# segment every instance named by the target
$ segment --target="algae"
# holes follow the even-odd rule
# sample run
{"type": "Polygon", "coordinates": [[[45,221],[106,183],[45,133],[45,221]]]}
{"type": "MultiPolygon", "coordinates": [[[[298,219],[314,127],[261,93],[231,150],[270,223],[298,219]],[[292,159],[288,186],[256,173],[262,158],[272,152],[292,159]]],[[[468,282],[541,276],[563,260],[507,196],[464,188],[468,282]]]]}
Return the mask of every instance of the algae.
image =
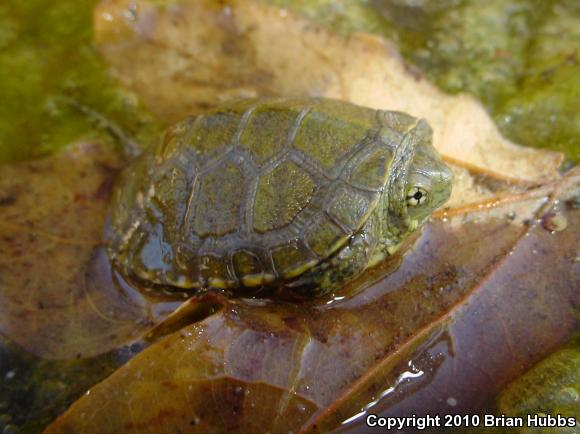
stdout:
{"type": "MultiPolygon", "coordinates": [[[[507,415],[526,418],[527,414],[544,416],[548,414],[555,416],[573,417],[578,421],[580,417],[580,333],[572,338],[568,345],[556,351],[506,387],[499,397],[498,402],[498,413],[507,415]]],[[[537,428],[525,427],[516,431],[522,433],[547,433],[555,431],[553,427],[537,428]]],[[[557,432],[566,433],[576,433],[579,426],[578,424],[574,427],[559,428],[557,432]]]]}
{"type": "Polygon", "coordinates": [[[82,396],[92,386],[102,380],[143,349],[141,344],[120,348],[94,358],[75,359],[63,361],[41,359],[23,351],[0,335],[0,433],[40,433],[48,423],[66,410],[70,403],[82,396]]]}
{"type": "Polygon", "coordinates": [[[62,0],[58,2],[5,0],[0,5],[0,86],[2,90],[2,103],[0,107],[0,162],[31,158],[46,154],[74,141],[85,140],[110,140],[108,136],[95,128],[91,119],[68,104],[63,97],[69,98],[89,107],[122,127],[127,133],[136,137],[141,143],[147,142],[157,134],[159,128],[156,120],[140,108],[138,102],[119,88],[92,46],[92,9],[97,2],[93,0],[62,0]]]}

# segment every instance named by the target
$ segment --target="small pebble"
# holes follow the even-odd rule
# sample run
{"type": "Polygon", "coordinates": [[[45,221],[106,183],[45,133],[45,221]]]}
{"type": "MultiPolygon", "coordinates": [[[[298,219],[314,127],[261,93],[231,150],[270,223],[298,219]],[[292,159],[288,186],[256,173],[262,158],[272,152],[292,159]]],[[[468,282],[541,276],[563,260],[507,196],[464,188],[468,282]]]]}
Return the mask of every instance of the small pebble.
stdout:
{"type": "Polygon", "coordinates": [[[548,212],[542,219],[542,226],[547,230],[551,232],[559,232],[564,230],[567,226],[567,220],[565,216],[560,213],[554,212],[548,212]]]}

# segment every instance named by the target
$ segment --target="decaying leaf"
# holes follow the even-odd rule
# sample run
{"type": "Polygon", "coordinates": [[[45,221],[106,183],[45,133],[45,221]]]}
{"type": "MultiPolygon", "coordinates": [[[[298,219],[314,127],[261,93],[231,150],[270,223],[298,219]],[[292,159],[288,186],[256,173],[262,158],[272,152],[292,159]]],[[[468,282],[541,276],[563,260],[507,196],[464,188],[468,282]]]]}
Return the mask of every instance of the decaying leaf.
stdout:
{"type": "Polygon", "coordinates": [[[84,144],[44,159],[0,166],[0,332],[31,353],[48,358],[66,359],[100,354],[131,340],[137,339],[149,328],[155,317],[162,314],[151,307],[138,292],[114,283],[105,253],[100,246],[109,194],[121,162],[102,146],[84,144]]]}
{"type": "Polygon", "coordinates": [[[568,193],[580,180],[578,173],[545,187],[543,195],[528,194],[489,210],[460,214],[429,224],[419,242],[396,272],[362,292],[328,303],[320,301],[297,303],[218,299],[222,310],[200,322],[189,325],[152,345],[83,397],[49,428],[46,433],[90,432],[96,428],[104,433],[174,430],[178,432],[323,432],[340,427],[346,420],[355,430],[366,412],[404,415],[450,410],[471,410],[551,349],[561,343],[576,325],[572,303],[578,303],[579,266],[577,262],[579,211],[562,208],[572,226],[561,232],[549,233],[537,222],[524,225],[522,221],[545,211],[546,195],[568,193]]]}
{"type": "Polygon", "coordinates": [[[149,108],[162,118],[173,121],[206,109],[225,99],[271,95],[296,96],[321,96],[343,99],[366,106],[403,111],[428,120],[434,130],[434,144],[447,159],[469,169],[495,175],[496,178],[531,183],[557,177],[557,169],[561,161],[561,154],[519,147],[502,138],[490,117],[476,100],[466,95],[448,96],[426,81],[403,61],[393,45],[381,38],[364,34],[354,34],[347,38],[335,34],[305,19],[257,1],[230,0],[223,2],[190,0],[164,3],[148,0],[104,0],[95,11],[96,40],[100,51],[116,72],[122,83],[138,94],[149,108]]]}

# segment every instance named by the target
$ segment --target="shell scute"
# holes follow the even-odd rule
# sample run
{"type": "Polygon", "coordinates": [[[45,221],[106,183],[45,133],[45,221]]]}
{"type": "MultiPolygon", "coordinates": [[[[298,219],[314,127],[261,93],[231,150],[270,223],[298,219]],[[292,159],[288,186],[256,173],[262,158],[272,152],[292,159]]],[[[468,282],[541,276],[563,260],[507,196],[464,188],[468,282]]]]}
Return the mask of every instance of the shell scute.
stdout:
{"type": "Polygon", "coordinates": [[[306,241],[310,248],[320,257],[324,257],[327,251],[336,249],[337,244],[342,244],[344,237],[350,235],[340,227],[325,216],[322,217],[310,230],[306,237],[306,241]]]}
{"type": "Polygon", "coordinates": [[[258,281],[259,276],[263,276],[265,272],[265,268],[260,259],[255,253],[245,250],[238,250],[232,257],[232,262],[236,276],[242,281],[246,276],[251,276],[258,281]]]}
{"type": "Polygon", "coordinates": [[[203,161],[212,156],[217,152],[223,152],[223,148],[234,145],[239,141],[240,135],[245,128],[249,118],[257,105],[255,101],[251,100],[241,100],[232,104],[228,104],[208,111],[195,117],[192,122],[189,118],[185,121],[187,130],[182,136],[184,145],[194,150],[203,161]]]}
{"type": "Polygon", "coordinates": [[[354,231],[363,220],[371,208],[371,198],[368,193],[360,192],[349,187],[347,188],[340,188],[337,192],[327,211],[331,218],[354,231]]]}
{"type": "Polygon", "coordinates": [[[368,153],[353,169],[349,178],[349,182],[361,188],[376,190],[380,190],[384,185],[389,173],[389,169],[393,154],[390,150],[377,146],[368,153]]]}
{"type": "Polygon", "coordinates": [[[309,204],[316,189],[317,185],[307,172],[292,161],[284,161],[271,171],[261,176],[259,181],[254,203],[254,219],[253,226],[255,231],[262,233],[285,227],[309,204]]]}
{"type": "Polygon", "coordinates": [[[164,229],[162,225],[158,223],[151,226],[148,231],[139,233],[136,238],[135,248],[131,255],[133,268],[142,279],[147,279],[153,281],[159,281],[159,275],[170,272],[172,268],[173,255],[171,245],[166,238],[164,229]]]}
{"type": "Polygon", "coordinates": [[[291,240],[272,251],[272,258],[276,272],[281,276],[285,278],[289,278],[294,277],[302,273],[316,264],[318,260],[309,248],[300,240],[291,240]]]}
{"type": "Polygon", "coordinates": [[[173,167],[170,169],[162,172],[159,177],[151,186],[147,193],[150,204],[150,208],[157,210],[158,219],[162,222],[166,232],[172,241],[176,241],[186,212],[189,195],[189,183],[186,175],[179,167],[173,167]]]}
{"type": "Polygon", "coordinates": [[[353,146],[366,137],[373,118],[373,110],[347,105],[327,102],[324,104],[314,105],[304,117],[296,133],[293,143],[294,147],[316,162],[325,172],[338,172],[341,167],[340,162],[344,162],[347,155],[353,151],[353,146]]]}
{"type": "Polygon", "coordinates": [[[237,231],[240,226],[240,214],[239,210],[242,203],[242,197],[244,189],[244,174],[240,168],[232,162],[227,162],[206,173],[201,179],[199,189],[196,193],[190,209],[190,213],[193,220],[193,229],[200,238],[207,236],[217,237],[237,231]]]}
{"type": "Polygon", "coordinates": [[[166,132],[161,142],[155,150],[155,161],[159,164],[170,160],[176,157],[176,155],[180,153],[185,143],[189,141],[196,119],[191,117],[190,117],[170,127],[166,132]]]}
{"type": "Polygon", "coordinates": [[[221,146],[226,145],[232,142],[238,127],[240,119],[239,113],[227,111],[222,112],[216,112],[209,115],[204,115],[200,116],[195,128],[192,132],[191,141],[191,146],[195,148],[197,152],[202,153],[207,149],[212,150],[221,146]]]}
{"type": "Polygon", "coordinates": [[[272,158],[278,154],[286,147],[297,117],[300,111],[298,108],[289,110],[274,104],[269,104],[257,107],[251,113],[239,140],[239,146],[247,151],[251,155],[253,160],[258,166],[262,166],[272,158]]]}
{"type": "Polygon", "coordinates": [[[227,257],[211,254],[207,254],[200,257],[200,268],[202,281],[211,286],[217,288],[222,288],[224,289],[236,285],[236,280],[231,272],[227,259],[227,257]]]}

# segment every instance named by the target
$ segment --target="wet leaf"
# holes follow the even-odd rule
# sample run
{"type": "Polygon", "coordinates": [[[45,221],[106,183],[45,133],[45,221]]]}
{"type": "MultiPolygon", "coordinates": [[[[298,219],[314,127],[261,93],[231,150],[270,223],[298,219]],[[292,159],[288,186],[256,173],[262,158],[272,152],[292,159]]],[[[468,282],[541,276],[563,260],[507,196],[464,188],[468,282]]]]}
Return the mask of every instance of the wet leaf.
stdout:
{"type": "Polygon", "coordinates": [[[116,157],[101,146],[84,144],[43,159],[0,166],[0,332],[31,353],[44,357],[64,359],[86,357],[108,351],[128,341],[138,339],[160,313],[156,311],[135,291],[115,283],[105,255],[100,245],[109,195],[120,163],[116,157]]]}
{"type": "Polygon", "coordinates": [[[479,103],[467,95],[448,96],[422,78],[420,73],[405,63],[392,44],[379,37],[359,33],[346,37],[338,35],[303,18],[256,1],[184,1],[163,4],[147,0],[104,0],[97,8],[95,14],[95,35],[100,52],[112,66],[123,84],[138,94],[148,108],[162,118],[172,121],[203,110],[225,99],[268,95],[333,97],[372,107],[403,111],[427,119],[434,130],[434,145],[451,161],[470,169],[492,174],[500,178],[536,183],[557,176],[556,170],[563,159],[560,154],[518,147],[501,137],[493,122],[479,103]]]}

